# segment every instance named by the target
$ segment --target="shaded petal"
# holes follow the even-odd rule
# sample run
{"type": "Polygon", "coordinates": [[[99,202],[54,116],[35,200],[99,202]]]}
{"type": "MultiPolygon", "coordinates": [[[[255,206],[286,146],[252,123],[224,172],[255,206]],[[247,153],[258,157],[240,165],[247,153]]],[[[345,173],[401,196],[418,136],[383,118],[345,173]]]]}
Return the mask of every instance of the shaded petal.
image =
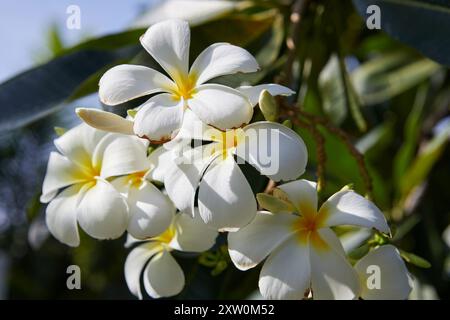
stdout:
{"type": "Polygon", "coordinates": [[[173,249],[181,251],[196,252],[202,252],[208,250],[213,246],[218,235],[217,230],[210,228],[203,222],[198,214],[193,218],[185,214],[181,213],[176,215],[174,223],[175,227],[175,236],[169,245],[173,249]]]}
{"type": "Polygon", "coordinates": [[[286,200],[290,201],[298,210],[302,215],[307,215],[312,212],[316,212],[317,210],[318,202],[316,184],[317,183],[302,179],[286,183],[276,187],[281,190],[287,198],[286,200]]]}
{"type": "Polygon", "coordinates": [[[337,245],[330,243],[328,248],[317,248],[313,245],[310,246],[311,274],[311,278],[313,294],[313,298],[317,300],[349,300],[357,298],[357,295],[359,291],[359,283],[357,275],[355,271],[350,264],[342,254],[335,251],[334,249],[337,245]]]}
{"type": "Polygon", "coordinates": [[[133,237],[140,239],[150,238],[158,235],[164,232],[170,225],[175,212],[175,208],[167,197],[162,192],[149,182],[145,181],[137,188],[132,186],[128,195],[127,201],[129,208],[129,216],[130,218],[127,230],[133,237]]]}
{"type": "Polygon", "coordinates": [[[310,286],[311,270],[309,255],[309,245],[301,245],[296,237],[291,237],[278,247],[269,257],[264,264],[260,274],[259,283],[259,288],[263,297],[267,299],[304,299],[305,293],[310,286]]]}
{"type": "Polygon", "coordinates": [[[334,231],[329,228],[322,228],[318,230],[317,231],[322,239],[337,253],[345,257],[346,255],[345,251],[341,242],[334,231]]]}
{"type": "Polygon", "coordinates": [[[102,178],[106,178],[134,173],[143,171],[147,171],[150,166],[147,156],[147,151],[148,141],[132,136],[128,136],[117,134],[110,134],[101,141],[98,146],[94,155],[94,162],[99,164],[97,165],[101,167],[100,175],[102,178]]]}
{"type": "Polygon", "coordinates": [[[128,120],[121,117],[113,113],[107,112],[102,110],[86,108],[77,108],[76,111],[77,114],[84,122],[90,126],[103,131],[119,133],[129,135],[134,135],[133,126],[133,121],[128,120]]]}
{"type": "Polygon", "coordinates": [[[257,71],[259,68],[257,61],[247,50],[227,43],[214,43],[208,47],[197,57],[192,66],[190,72],[190,76],[197,79],[197,84],[201,84],[211,79],[222,75],[233,74],[239,72],[247,73],[257,71]]]}
{"type": "Polygon", "coordinates": [[[129,253],[125,262],[124,272],[127,285],[132,294],[136,296],[140,299],[143,298],[140,285],[140,279],[142,271],[145,265],[150,258],[161,250],[162,250],[161,246],[154,242],[148,242],[135,248],[129,253]]]}
{"type": "Polygon", "coordinates": [[[166,190],[170,198],[179,210],[188,214],[194,217],[193,207],[195,194],[201,177],[205,167],[207,167],[212,160],[212,158],[203,158],[203,148],[199,147],[190,150],[183,153],[182,157],[177,158],[166,172],[165,179],[164,181],[166,190]]]}
{"type": "Polygon", "coordinates": [[[189,108],[204,122],[222,130],[240,127],[244,124],[249,123],[253,114],[253,110],[248,99],[236,90],[222,85],[214,84],[204,84],[196,88],[196,91],[192,98],[188,100],[189,108]]]}
{"type": "Polygon", "coordinates": [[[234,232],[228,234],[228,246],[230,257],[237,268],[241,270],[247,270],[256,266],[291,235],[294,231],[292,227],[298,217],[290,214],[274,214],[264,211],[259,211],[252,222],[238,231],[234,232]]]}
{"type": "Polygon", "coordinates": [[[185,283],[185,279],[183,271],[177,262],[168,251],[163,251],[152,258],[148,264],[144,271],[144,285],[147,293],[153,298],[169,297],[176,295],[182,291],[185,283]]]}
{"type": "Polygon", "coordinates": [[[91,186],[88,190],[84,190],[84,194],[78,205],[77,215],[79,223],[83,230],[92,237],[98,239],[114,239],[120,237],[126,229],[128,224],[128,207],[125,198],[108,182],[101,179],[97,179],[95,185],[91,186]]]}
{"type": "Polygon", "coordinates": [[[49,158],[46,174],[43,182],[42,193],[40,201],[44,203],[49,202],[56,194],[59,189],[69,186],[73,184],[85,181],[89,179],[89,176],[85,173],[83,169],[78,166],[65,157],[56,152],[51,152],[49,158]]]}
{"type": "Polygon", "coordinates": [[[140,39],[141,44],[175,81],[179,83],[182,79],[188,75],[190,36],[190,32],[188,23],[184,21],[176,19],[171,19],[152,25],[140,39]]]}
{"type": "Polygon", "coordinates": [[[281,85],[275,84],[262,84],[255,86],[242,86],[235,89],[239,91],[247,97],[250,101],[253,107],[258,103],[260,94],[263,90],[267,90],[270,94],[270,95],[275,96],[279,95],[288,96],[294,94],[295,92],[289,88],[281,85]]]}
{"type": "Polygon", "coordinates": [[[155,142],[163,142],[171,139],[174,132],[179,129],[182,123],[184,104],[183,100],[174,100],[171,94],[159,94],[149,99],[145,104],[143,104],[136,114],[134,122],[134,130],[135,134],[141,137],[145,137],[155,142]]]}
{"type": "Polygon", "coordinates": [[[198,201],[199,213],[205,223],[215,228],[225,230],[232,231],[242,227],[249,223],[254,217],[256,213],[256,202],[251,187],[239,167],[230,155],[224,161],[220,160],[215,162],[208,168],[201,181],[199,187],[198,201]]]}
{"type": "Polygon", "coordinates": [[[74,247],[78,246],[80,242],[77,223],[77,213],[76,206],[81,185],[79,184],[70,187],[61,192],[58,196],[49,203],[46,210],[46,223],[49,230],[53,236],[61,242],[69,246],[74,247]]]}
{"type": "Polygon", "coordinates": [[[199,117],[190,109],[185,109],[182,125],[175,139],[196,140],[211,141],[211,135],[220,136],[221,131],[210,126],[201,121],[199,117]]]}
{"type": "Polygon", "coordinates": [[[59,151],[73,162],[91,171],[92,164],[91,162],[94,151],[97,145],[100,141],[107,133],[93,128],[86,124],[82,123],[66,132],[60,137],[54,140],[55,145],[59,151]]]}
{"type": "Polygon", "coordinates": [[[300,136],[292,130],[283,125],[272,122],[263,121],[253,123],[245,127],[244,130],[246,135],[245,142],[239,143],[235,152],[238,156],[246,161],[256,168],[260,173],[267,176],[276,181],[285,180],[292,180],[304,173],[308,157],[306,146],[300,136]]]}
{"type": "Polygon", "coordinates": [[[155,181],[164,182],[165,174],[170,168],[173,164],[174,159],[175,155],[173,151],[167,149],[163,146],[159,147],[150,153],[148,159],[150,164],[150,168],[147,174],[146,173],[146,178],[155,181]]]}
{"type": "Polygon", "coordinates": [[[401,257],[397,249],[391,245],[384,245],[373,250],[356,263],[355,268],[359,276],[361,284],[361,291],[360,295],[363,299],[370,300],[402,300],[407,299],[412,289],[412,281],[404,262],[401,257]],[[372,277],[379,275],[379,287],[375,286],[377,284],[370,281],[372,277]],[[373,267],[378,268],[378,271],[374,270],[373,267]],[[375,272],[379,272],[377,275],[375,272]],[[371,285],[369,286],[369,281],[371,285]]]}
{"type": "Polygon", "coordinates": [[[117,105],[139,97],[163,91],[167,91],[176,86],[168,77],[157,71],[144,66],[132,65],[125,64],[116,66],[108,70],[101,78],[99,84],[99,95],[100,99],[104,104],[111,105],[117,105]]]}
{"type": "Polygon", "coordinates": [[[348,225],[352,225],[370,228],[375,228],[385,233],[389,233],[390,231],[383,213],[370,201],[351,190],[347,190],[338,192],[332,196],[324,203],[320,209],[320,213],[322,213],[327,217],[325,222],[327,226],[348,225]]]}

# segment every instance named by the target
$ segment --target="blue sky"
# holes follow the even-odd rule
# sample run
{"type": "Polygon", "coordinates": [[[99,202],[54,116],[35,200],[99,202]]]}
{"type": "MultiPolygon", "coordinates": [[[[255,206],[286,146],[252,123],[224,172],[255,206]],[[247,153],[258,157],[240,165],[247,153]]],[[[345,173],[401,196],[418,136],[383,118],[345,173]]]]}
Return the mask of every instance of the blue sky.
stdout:
{"type": "Polygon", "coordinates": [[[36,56],[46,52],[45,34],[52,24],[59,26],[63,36],[67,43],[72,44],[87,36],[94,36],[116,32],[129,25],[138,14],[145,8],[149,7],[159,0],[123,0],[119,1],[105,0],[39,0],[1,0],[0,5],[0,42],[3,46],[0,50],[0,83],[17,73],[27,69],[36,63],[36,56]],[[66,20],[68,16],[66,10],[69,5],[76,5],[80,7],[81,13],[81,30],[70,30],[66,28],[66,20]]]}

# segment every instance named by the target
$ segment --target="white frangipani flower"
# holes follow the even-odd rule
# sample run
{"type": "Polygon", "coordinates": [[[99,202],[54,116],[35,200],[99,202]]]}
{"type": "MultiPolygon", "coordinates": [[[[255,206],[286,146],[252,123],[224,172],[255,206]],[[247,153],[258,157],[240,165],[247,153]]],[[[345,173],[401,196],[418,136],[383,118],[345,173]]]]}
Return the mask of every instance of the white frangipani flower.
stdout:
{"type": "MultiPolygon", "coordinates": [[[[195,60],[189,69],[189,59],[190,32],[188,23],[182,20],[172,19],[152,25],[141,38],[141,44],[160,65],[170,77],[148,67],[135,65],[121,65],[114,67],[105,73],[99,83],[99,95],[102,102],[109,105],[117,105],[135,98],[152,94],[156,94],[140,106],[134,119],[134,133],[141,137],[145,137],[155,142],[161,142],[169,140],[180,127],[183,120],[184,111],[189,108],[204,122],[220,129],[236,128],[251,121],[253,113],[253,108],[248,98],[238,90],[222,85],[205,82],[219,76],[241,72],[254,72],[258,70],[258,64],[253,56],[244,49],[227,43],[215,43],[204,50],[195,60]]],[[[79,116],[90,125],[102,129],[109,126],[105,122],[107,117],[95,110],[83,109],[79,116]],[[97,115],[101,117],[97,122],[97,115]]],[[[125,123],[125,133],[129,133],[129,124],[125,123]]],[[[118,119],[111,119],[116,125],[118,119]]],[[[283,94],[291,94],[290,90],[283,94]]]]}
{"type": "MultiPolygon", "coordinates": [[[[157,298],[173,296],[181,292],[185,283],[185,277],[183,271],[171,254],[172,250],[187,252],[202,252],[211,248],[214,244],[218,233],[214,230],[209,228],[199,219],[193,219],[185,214],[179,213],[174,216],[172,223],[169,228],[161,234],[134,248],[129,254],[125,263],[125,277],[129,290],[140,299],[143,299],[140,283],[142,273],[145,290],[152,298],[157,298]]],[[[129,237],[127,244],[128,246],[136,242],[136,240],[129,237]]]]}
{"type": "Polygon", "coordinates": [[[391,245],[383,245],[371,251],[356,263],[354,267],[358,274],[360,282],[360,288],[359,297],[368,300],[403,300],[407,299],[412,290],[413,284],[413,280],[407,269],[405,264],[399,253],[398,249],[391,245]]]}
{"type": "Polygon", "coordinates": [[[256,122],[241,128],[223,131],[205,125],[196,118],[195,114],[188,111],[177,141],[168,142],[169,147],[176,149],[181,144],[192,139],[211,143],[184,151],[180,158],[176,159],[171,169],[167,170],[164,181],[168,195],[180,210],[193,214],[194,197],[198,189],[198,212],[205,223],[219,230],[233,231],[247,224],[254,218],[257,208],[252,188],[235,160],[236,155],[239,163],[247,162],[257,169],[260,173],[276,181],[294,179],[303,174],[307,161],[307,149],[302,139],[292,130],[278,123],[264,121],[256,122]]]}
{"type": "Polygon", "coordinates": [[[79,246],[78,222],[85,232],[96,239],[112,239],[120,237],[126,229],[137,237],[146,237],[159,233],[169,225],[174,208],[164,195],[150,183],[140,179],[145,172],[154,167],[151,160],[147,158],[147,141],[131,136],[107,133],[94,129],[82,123],[55,140],[55,144],[59,152],[50,153],[46,176],[44,180],[41,201],[45,203],[50,202],[46,210],[46,222],[51,233],[60,241],[71,246],[79,246]],[[120,187],[120,191],[129,197],[125,197],[114,186],[120,187]]]}
{"type": "Polygon", "coordinates": [[[341,225],[353,225],[377,229],[388,234],[389,228],[383,215],[373,203],[352,191],[344,190],[333,195],[317,211],[317,198],[316,183],[305,180],[298,180],[278,186],[274,194],[285,200],[290,202],[295,210],[295,214],[285,213],[272,213],[265,211],[258,212],[255,218],[250,224],[236,232],[228,235],[230,257],[238,269],[245,270],[255,267],[267,257],[260,274],[259,286],[262,296],[269,299],[302,299],[311,288],[314,299],[353,299],[358,297],[360,286],[357,273],[347,260],[340,241],[330,227],[341,225]]]}

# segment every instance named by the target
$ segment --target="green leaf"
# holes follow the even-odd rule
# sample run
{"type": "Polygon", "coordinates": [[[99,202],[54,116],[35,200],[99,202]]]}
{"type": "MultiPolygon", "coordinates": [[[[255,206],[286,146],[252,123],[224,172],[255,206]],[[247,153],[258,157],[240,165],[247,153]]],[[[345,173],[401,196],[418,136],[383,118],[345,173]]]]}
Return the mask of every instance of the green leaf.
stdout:
{"type": "Polygon", "coordinates": [[[82,82],[100,69],[111,64],[115,61],[130,58],[137,53],[136,47],[131,48],[125,48],[113,51],[83,50],[71,53],[57,58],[45,64],[24,72],[0,85],[0,105],[2,105],[2,116],[0,120],[0,132],[14,129],[28,124],[46,116],[58,110],[67,102],[69,98],[82,82]]]}
{"type": "Polygon", "coordinates": [[[54,127],[54,130],[57,135],[57,136],[61,136],[67,132],[67,129],[62,127],[54,127]]]}
{"type": "Polygon", "coordinates": [[[293,127],[291,120],[287,119],[288,120],[284,120],[282,123],[283,125],[291,129],[292,129],[292,125],[293,127]]]}
{"type": "Polygon", "coordinates": [[[450,134],[450,124],[448,124],[446,128],[441,131],[428,142],[422,149],[402,178],[400,185],[401,193],[403,201],[407,198],[411,191],[425,181],[430,171],[441,155],[448,141],[448,138],[450,134]]]}
{"type": "Polygon", "coordinates": [[[319,76],[318,82],[322,97],[323,105],[323,110],[330,120],[336,125],[340,125],[345,119],[347,115],[347,109],[345,95],[344,91],[345,89],[340,72],[338,59],[337,55],[333,55],[322,70],[319,76]]]}
{"type": "Polygon", "coordinates": [[[264,193],[258,193],[256,196],[258,202],[261,207],[273,213],[286,212],[291,212],[295,211],[295,209],[292,204],[275,196],[264,193]]]}
{"type": "Polygon", "coordinates": [[[401,257],[407,262],[421,268],[430,268],[432,264],[423,258],[416,255],[412,253],[407,252],[399,249],[401,257]]]}
{"type": "MultiPolygon", "coordinates": [[[[367,191],[365,189],[363,180],[359,173],[357,162],[343,142],[335,135],[326,130],[322,127],[319,127],[320,131],[325,139],[325,151],[327,156],[327,160],[325,166],[325,171],[327,179],[325,194],[331,194],[337,191],[341,186],[353,182],[355,191],[361,194],[365,194],[367,191]]],[[[317,166],[317,147],[314,139],[309,131],[303,128],[296,128],[296,130],[304,140],[308,150],[310,168],[317,166]]]]}
{"type": "Polygon", "coordinates": [[[370,249],[370,245],[366,243],[366,244],[363,245],[355,249],[348,253],[349,258],[354,260],[358,260],[360,259],[368,253],[370,249]]]}
{"type": "Polygon", "coordinates": [[[363,104],[368,105],[378,104],[391,98],[419,84],[441,69],[439,65],[432,61],[427,59],[415,59],[411,60],[411,55],[404,52],[393,52],[395,53],[385,54],[381,56],[363,64],[351,74],[351,79],[355,89],[363,104]]]}
{"type": "Polygon", "coordinates": [[[365,131],[367,126],[360,110],[360,103],[358,97],[348,76],[344,62],[340,60],[338,56],[332,55],[324,68],[320,73],[318,82],[322,97],[323,103],[323,111],[327,114],[329,119],[336,125],[340,125],[344,120],[349,110],[360,131],[365,131]]]}
{"type": "Polygon", "coordinates": [[[414,156],[421,131],[422,116],[426,101],[426,97],[428,90],[428,86],[425,85],[420,87],[416,94],[415,102],[406,120],[404,128],[404,141],[401,147],[395,156],[394,161],[394,181],[399,184],[403,175],[404,175],[414,156]]]}
{"type": "Polygon", "coordinates": [[[263,90],[260,95],[259,98],[259,107],[266,120],[274,122],[277,121],[279,114],[279,109],[277,104],[274,98],[267,90],[263,90]]]}
{"type": "Polygon", "coordinates": [[[445,65],[450,66],[450,44],[447,30],[450,30],[450,4],[448,1],[434,0],[353,0],[353,3],[364,20],[369,16],[366,12],[368,6],[373,5],[379,6],[381,15],[381,28],[394,38],[407,44],[415,48],[425,55],[445,65]]]}
{"type": "MultiPolygon", "coordinates": [[[[241,73],[223,76],[215,78],[213,82],[233,87],[236,87],[245,84],[250,85],[255,84],[262,80],[269,72],[283,66],[284,59],[277,59],[281,47],[284,39],[283,37],[284,33],[282,18],[276,10],[270,10],[249,17],[241,16],[224,21],[225,26],[220,26],[219,29],[229,29],[229,26],[236,24],[242,31],[232,29],[228,30],[236,33],[232,35],[226,35],[225,33],[219,37],[231,38],[230,43],[244,47],[254,55],[261,68],[258,72],[246,74],[241,73]],[[246,37],[247,32],[252,36],[246,37]],[[250,30],[255,29],[254,33],[250,30]]],[[[212,28],[223,20],[219,20],[209,26],[212,28]]],[[[222,38],[216,37],[217,41],[224,41],[222,38]]]]}

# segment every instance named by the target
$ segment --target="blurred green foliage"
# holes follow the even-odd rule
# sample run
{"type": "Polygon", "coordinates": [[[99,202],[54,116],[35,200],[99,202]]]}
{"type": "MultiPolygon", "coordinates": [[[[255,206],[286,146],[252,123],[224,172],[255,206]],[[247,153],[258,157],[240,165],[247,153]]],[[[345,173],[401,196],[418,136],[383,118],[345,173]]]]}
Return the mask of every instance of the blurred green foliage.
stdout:
{"type": "MultiPolygon", "coordinates": [[[[384,212],[395,232],[392,239],[379,238],[377,234],[351,252],[351,258],[356,259],[365,254],[371,245],[389,241],[399,247],[411,271],[420,283],[432,286],[440,298],[450,298],[449,248],[443,240],[443,232],[450,223],[450,150],[448,143],[450,132],[450,79],[447,66],[450,49],[445,28],[435,28],[436,20],[447,26],[450,22],[450,6],[439,1],[431,9],[417,10],[418,1],[403,1],[396,5],[388,1],[371,1],[381,6],[387,31],[366,29],[364,20],[367,1],[332,0],[300,1],[264,1],[260,0],[192,28],[191,58],[213,42],[229,42],[246,48],[255,55],[262,68],[258,73],[223,77],[214,81],[234,86],[258,83],[262,81],[283,83],[298,92],[294,97],[279,100],[279,121],[293,127],[306,142],[310,156],[306,178],[323,180],[322,199],[350,183],[356,191],[371,197],[384,212]],[[420,18],[420,24],[406,24],[420,18]]],[[[64,109],[67,103],[96,92],[98,80],[106,69],[118,63],[136,63],[160,68],[139,46],[138,39],[145,29],[136,29],[89,40],[71,48],[64,48],[56,30],[51,30],[49,46],[55,55],[53,59],[0,84],[0,102],[4,114],[0,121],[0,211],[7,215],[9,223],[0,226],[0,248],[9,258],[7,296],[11,298],[126,298],[131,298],[124,281],[123,266],[126,255],[123,239],[107,242],[95,241],[83,235],[80,248],[70,249],[49,236],[40,243],[32,231],[43,221],[44,208],[38,201],[47,158],[55,133],[51,131],[54,126],[66,126],[61,115],[73,110],[64,109]],[[66,267],[71,264],[80,265],[82,272],[82,291],[71,291],[66,288],[66,267]]],[[[257,289],[258,267],[244,273],[233,268],[227,255],[225,236],[220,236],[216,247],[201,255],[176,254],[187,275],[187,286],[178,298],[246,298],[257,289]]],[[[268,181],[246,167],[245,172],[257,194],[264,191],[268,181]]],[[[267,206],[283,206],[264,197],[267,206]]],[[[263,114],[258,110],[253,119],[264,119],[263,114]]],[[[127,104],[122,110],[135,107],[127,104]]]]}

